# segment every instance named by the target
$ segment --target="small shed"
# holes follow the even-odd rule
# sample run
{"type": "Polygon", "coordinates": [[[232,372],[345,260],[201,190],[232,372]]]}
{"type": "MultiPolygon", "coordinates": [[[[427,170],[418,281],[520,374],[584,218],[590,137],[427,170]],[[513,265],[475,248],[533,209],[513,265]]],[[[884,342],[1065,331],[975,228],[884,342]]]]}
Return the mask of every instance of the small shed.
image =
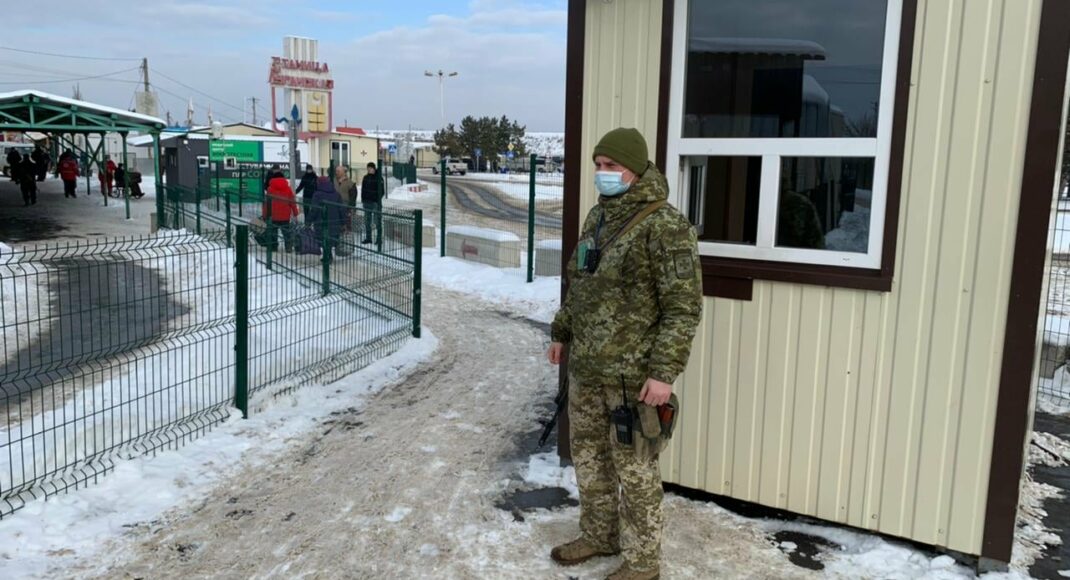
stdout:
{"type": "Polygon", "coordinates": [[[676,385],[683,407],[678,433],[662,459],[663,478],[674,484],[1003,562],[1009,561],[1032,409],[1047,230],[1056,182],[1066,108],[1070,5],[1066,0],[749,0],[569,0],[564,257],[575,247],[582,218],[596,202],[590,153],[601,134],[621,125],[641,129],[670,184],[671,200],[699,229],[706,300],[689,367],[676,385]]]}

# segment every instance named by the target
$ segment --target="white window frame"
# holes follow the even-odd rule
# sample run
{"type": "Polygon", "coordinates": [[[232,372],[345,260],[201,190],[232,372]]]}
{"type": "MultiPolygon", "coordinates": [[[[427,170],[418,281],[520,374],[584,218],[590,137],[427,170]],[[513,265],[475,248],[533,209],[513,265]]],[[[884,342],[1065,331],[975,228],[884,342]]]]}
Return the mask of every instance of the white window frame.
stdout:
{"type": "Polygon", "coordinates": [[[755,245],[712,242],[699,242],[700,254],[720,257],[871,269],[881,269],[887,204],[893,120],[903,8],[903,0],[887,0],[887,10],[879,111],[876,138],[683,138],[684,98],[688,44],[690,2],[707,0],[677,0],[675,6],[667,152],[667,168],[680,167],[678,172],[669,171],[667,176],[675,205],[687,214],[687,190],[690,180],[687,158],[696,156],[761,157],[762,162],[757,239],[755,245]],[[859,253],[779,247],[775,243],[782,157],[857,157],[874,159],[873,193],[871,202],[868,253],[859,253]]]}
{"type": "Polygon", "coordinates": [[[350,142],[341,140],[330,140],[329,160],[334,160],[334,145],[339,144],[338,150],[340,159],[336,161],[340,164],[349,167],[352,160],[350,142]],[[344,155],[345,160],[341,159],[344,155]]]}

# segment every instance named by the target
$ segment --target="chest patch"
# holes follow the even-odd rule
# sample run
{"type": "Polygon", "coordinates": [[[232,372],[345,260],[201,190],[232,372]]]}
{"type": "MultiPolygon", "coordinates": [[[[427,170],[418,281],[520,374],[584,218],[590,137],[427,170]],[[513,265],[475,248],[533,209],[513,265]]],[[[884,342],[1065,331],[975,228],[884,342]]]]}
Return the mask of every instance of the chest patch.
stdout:
{"type": "Polygon", "coordinates": [[[674,252],[673,257],[674,264],[677,277],[681,279],[688,279],[693,277],[695,273],[694,262],[691,252],[686,250],[674,252]]]}

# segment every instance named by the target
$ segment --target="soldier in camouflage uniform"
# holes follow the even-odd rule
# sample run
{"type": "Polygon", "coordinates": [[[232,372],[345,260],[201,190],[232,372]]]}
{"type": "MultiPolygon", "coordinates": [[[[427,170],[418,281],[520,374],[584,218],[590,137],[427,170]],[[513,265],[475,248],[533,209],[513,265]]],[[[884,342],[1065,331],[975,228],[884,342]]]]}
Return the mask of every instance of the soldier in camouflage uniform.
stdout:
{"type": "Polygon", "coordinates": [[[569,409],[572,451],[581,497],[580,539],[553,548],[551,558],[563,565],[577,564],[598,556],[623,553],[623,566],[609,577],[614,580],[646,580],[659,577],[662,518],[662,488],[656,451],[643,453],[617,442],[610,419],[612,410],[622,405],[625,390],[629,406],[664,404],[671,398],[672,384],[685,368],[701,313],[701,278],[695,229],[677,210],[665,204],[638,222],[633,221],[645,209],[668,198],[668,186],[663,174],[649,161],[646,142],[636,129],[617,129],[605,135],[594,151],[599,202],[586,218],[579,244],[566,269],[570,286],[563,305],[554,320],[548,358],[553,365],[560,362],[567,344],[570,380],[569,409]],[[594,273],[581,266],[586,254],[599,247],[604,248],[594,273]],[[631,221],[634,226],[613,240],[631,221]]]}

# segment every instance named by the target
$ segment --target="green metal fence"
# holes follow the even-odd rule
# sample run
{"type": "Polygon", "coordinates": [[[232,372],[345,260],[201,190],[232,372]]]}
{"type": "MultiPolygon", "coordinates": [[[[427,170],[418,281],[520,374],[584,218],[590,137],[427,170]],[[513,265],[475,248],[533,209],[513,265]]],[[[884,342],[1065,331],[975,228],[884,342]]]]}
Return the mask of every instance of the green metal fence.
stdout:
{"type": "Polygon", "coordinates": [[[318,253],[288,253],[283,242],[274,252],[263,227],[214,209],[215,200],[204,193],[173,188],[163,191],[161,225],[169,229],[152,236],[35,247],[0,253],[0,327],[3,349],[0,386],[5,411],[0,423],[0,517],[10,514],[31,499],[51,495],[92,482],[111,469],[116,460],[179,445],[219,423],[237,409],[248,416],[250,400],[282,394],[311,382],[329,382],[390,353],[408,336],[420,336],[420,214],[343,215],[348,219],[374,218],[382,222],[375,244],[355,244],[341,226],[333,236],[328,222],[318,231],[318,253]]]}

